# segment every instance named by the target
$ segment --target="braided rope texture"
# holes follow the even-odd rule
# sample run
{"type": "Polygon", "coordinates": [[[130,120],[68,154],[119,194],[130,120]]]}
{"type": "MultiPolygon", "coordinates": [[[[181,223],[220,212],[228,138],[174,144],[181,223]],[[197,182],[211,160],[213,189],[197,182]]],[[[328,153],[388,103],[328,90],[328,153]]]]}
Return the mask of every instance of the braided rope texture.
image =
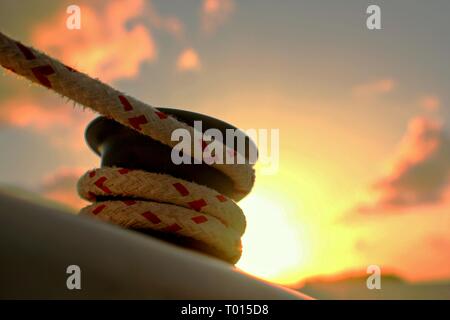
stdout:
{"type": "Polygon", "coordinates": [[[194,183],[175,178],[169,175],[152,173],[138,170],[105,167],[87,172],[80,179],[78,183],[78,191],[81,197],[94,203],[99,196],[112,200],[98,202],[82,209],[80,214],[91,216],[128,228],[139,229],[152,229],[158,231],[174,233],[200,241],[219,252],[228,261],[237,261],[241,254],[241,244],[240,239],[245,229],[245,218],[241,210],[234,201],[211,189],[194,183]],[[117,200],[113,198],[124,199],[126,200],[117,200]]]}
{"type": "MultiPolygon", "coordinates": [[[[219,164],[213,163],[212,166],[226,175],[233,181],[234,189],[230,199],[207,187],[166,175],[122,168],[104,168],[92,170],[79,179],[78,190],[81,197],[93,202],[100,197],[107,197],[108,201],[100,201],[82,209],[80,214],[94,216],[100,219],[128,228],[141,228],[182,235],[199,241],[219,251],[227,261],[236,262],[241,254],[241,244],[240,239],[245,229],[245,216],[233,200],[239,200],[249,193],[254,183],[254,172],[252,164],[219,164]]],[[[189,131],[192,137],[196,136],[194,128],[160,111],[154,107],[122,93],[102,82],[74,69],[43,53],[10,38],[0,32],[0,64],[5,68],[101,114],[171,147],[178,143],[171,140],[171,134],[176,129],[183,128],[189,131]]],[[[224,154],[236,153],[224,144],[223,148],[224,154]]],[[[205,147],[205,141],[192,141],[200,144],[202,151],[205,147]]],[[[197,149],[193,145],[191,150],[197,149]]]]}

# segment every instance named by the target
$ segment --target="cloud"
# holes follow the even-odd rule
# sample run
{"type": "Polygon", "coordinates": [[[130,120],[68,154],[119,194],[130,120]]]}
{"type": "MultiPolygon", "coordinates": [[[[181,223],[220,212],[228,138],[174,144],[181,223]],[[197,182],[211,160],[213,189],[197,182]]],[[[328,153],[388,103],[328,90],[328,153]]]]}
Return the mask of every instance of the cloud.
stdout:
{"type": "Polygon", "coordinates": [[[214,33],[220,25],[224,24],[234,10],[235,8],[235,4],[233,0],[203,0],[202,9],[202,17],[201,15],[202,23],[202,28],[205,33],[214,33]]]}
{"type": "Polygon", "coordinates": [[[43,106],[27,98],[21,98],[17,97],[1,103],[0,108],[0,123],[9,125],[15,127],[29,127],[41,131],[49,128],[53,126],[64,126],[69,125],[72,121],[69,112],[62,108],[56,107],[53,105],[43,106]]]}
{"type": "Polygon", "coordinates": [[[184,32],[184,26],[178,18],[174,17],[170,17],[163,19],[159,18],[159,27],[167,32],[172,35],[179,38],[183,36],[184,32]]]}
{"type": "Polygon", "coordinates": [[[76,187],[79,177],[87,170],[84,168],[70,168],[62,167],[44,178],[39,189],[42,195],[50,199],[67,205],[75,209],[80,209],[86,205],[87,205],[87,201],[83,200],[78,196],[76,187]]]}
{"type": "MultiPolygon", "coordinates": [[[[32,42],[40,49],[53,55],[79,70],[106,81],[113,81],[118,79],[135,77],[139,71],[140,64],[146,61],[153,61],[156,57],[156,46],[150,31],[141,23],[134,21],[144,15],[145,2],[141,0],[113,0],[102,6],[91,6],[87,4],[80,5],[81,13],[81,30],[70,30],[66,28],[66,20],[68,16],[65,12],[60,12],[51,19],[35,26],[32,35],[32,42]]],[[[172,26],[173,31],[178,27],[172,26]]]]}
{"type": "Polygon", "coordinates": [[[183,50],[178,57],[177,62],[177,69],[180,71],[198,71],[201,67],[200,59],[197,53],[194,49],[190,48],[183,50]]]}
{"type": "Polygon", "coordinates": [[[447,256],[450,260],[450,238],[447,236],[443,234],[434,234],[436,235],[431,235],[427,237],[426,237],[424,242],[428,245],[431,250],[434,250],[441,254],[447,256]]]}
{"type": "Polygon", "coordinates": [[[17,96],[0,103],[0,125],[4,125],[12,127],[27,128],[41,134],[48,134],[51,143],[67,147],[72,147],[77,149],[84,148],[83,133],[87,124],[95,117],[94,113],[90,111],[86,111],[82,112],[68,103],[64,103],[59,97],[37,100],[30,97],[23,96],[21,97],[17,96]]]}
{"type": "Polygon", "coordinates": [[[178,39],[182,38],[185,32],[185,28],[183,23],[175,16],[162,16],[155,8],[150,1],[147,1],[146,4],[145,18],[151,23],[152,27],[163,30],[178,39]]]}
{"type": "Polygon", "coordinates": [[[352,94],[356,97],[365,98],[369,98],[388,93],[394,90],[396,84],[394,80],[387,78],[385,79],[381,79],[373,82],[357,85],[352,88],[352,94]]]}
{"type": "Polygon", "coordinates": [[[423,117],[417,117],[410,121],[407,132],[402,141],[398,155],[395,159],[391,168],[387,175],[378,180],[373,186],[374,191],[378,194],[377,199],[372,203],[362,205],[356,209],[360,213],[380,213],[384,211],[393,211],[411,208],[418,205],[437,204],[445,200],[447,191],[450,186],[450,139],[439,122],[423,117]]]}
{"type": "Polygon", "coordinates": [[[437,111],[439,108],[441,104],[440,100],[438,97],[429,95],[431,96],[425,96],[420,99],[420,106],[424,109],[428,111],[437,111]]]}
{"type": "MultiPolygon", "coordinates": [[[[162,16],[152,5],[151,1],[135,0],[115,0],[113,1],[91,2],[83,1],[79,3],[81,15],[81,30],[70,30],[66,28],[66,20],[69,15],[61,8],[55,13],[50,12],[50,18],[43,21],[33,22],[33,28],[30,35],[33,43],[38,49],[45,51],[72,66],[104,81],[110,81],[137,76],[141,62],[156,60],[156,47],[149,28],[160,29],[175,37],[182,37],[184,30],[183,24],[175,16],[162,16]]],[[[10,97],[4,97],[0,103],[0,125],[30,129],[40,134],[48,135],[50,142],[57,145],[79,148],[84,148],[83,140],[85,127],[95,115],[89,111],[81,112],[56,96],[50,99],[41,94],[31,95],[20,89],[15,92],[9,92],[10,97]]],[[[190,61],[185,61],[186,66],[190,61]]]]}

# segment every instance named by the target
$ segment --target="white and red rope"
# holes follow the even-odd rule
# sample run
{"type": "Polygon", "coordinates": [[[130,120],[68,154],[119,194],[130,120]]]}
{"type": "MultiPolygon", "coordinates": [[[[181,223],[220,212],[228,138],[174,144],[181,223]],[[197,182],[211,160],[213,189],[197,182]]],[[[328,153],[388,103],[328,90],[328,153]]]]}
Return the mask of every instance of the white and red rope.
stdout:
{"type": "Polygon", "coordinates": [[[203,242],[220,253],[228,260],[236,260],[240,254],[240,239],[245,229],[245,220],[241,209],[230,199],[209,188],[163,174],[151,173],[139,170],[131,170],[123,168],[111,168],[107,167],[93,170],[88,172],[81,177],[78,183],[79,194],[86,199],[92,201],[99,197],[113,198],[118,197],[126,200],[111,200],[95,203],[81,210],[80,214],[93,216],[127,228],[140,229],[152,229],[158,231],[174,233],[203,242]]]}
{"type": "MultiPolygon", "coordinates": [[[[97,203],[82,209],[81,213],[91,215],[126,227],[147,228],[164,232],[169,232],[196,239],[218,250],[230,261],[237,261],[241,253],[240,238],[245,228],[245,218],[239,207],[230,199],[209,188],[190,182],[174,178],[170,176],[120,168],[101,168],[87,173],[80,179],[78,188],[81,196],[92,201],[99,196],[117,197],[131,199],[123,201],[108,200],[97,203]]],[[[171,140],[171,134],[175,129],[184,128],[194,136],[194,128],[162,112],[155,108],[121,92],[38,51],[0,33],[0,64],[7,69],[66,97],[101,114],[171,147],[178,143],[171,140]]],[[[211,164],[233,181],[234,189],[230,197],[237,201],[250,192],[254,182],[254,171],[251,164],[211,164]]],[[[224,153],[235,152],[224,145],[224,153]]],[[[204,149],[203,141],[192,143],[201,143],[204,149]]]]}

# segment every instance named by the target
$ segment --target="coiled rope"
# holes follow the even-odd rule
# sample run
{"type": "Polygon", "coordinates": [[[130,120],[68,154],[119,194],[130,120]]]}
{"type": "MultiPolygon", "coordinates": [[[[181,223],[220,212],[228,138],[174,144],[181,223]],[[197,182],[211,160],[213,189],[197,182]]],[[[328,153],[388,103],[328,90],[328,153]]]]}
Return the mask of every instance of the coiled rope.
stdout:
{"type": "MultiPolygon", "coordinates": [[[[127,228],[156,230],[165,233],[172,233],[197,240],[217,250],[223,259],[233,263],[237,261],[241,254],[241,244],[240,239],[245,229],[245,218],[241,210],[234,201],[238,201],[251,191],[254,181],[254,170],[251,164],[221,164],[214,163],[210,165],[223,173],[231,179],[234,187],[229,198],[208,187],[203,186],[167,175],[123,168],[105,167],[89,171],[79,179],[78,188],[80,196],[94,203],[79,212],[84,215],[89,215],[127,228]],[[95,202],[98,197],[109,197],[104,201],[95,202]]],[[[10,38],[0,32],[0,64],[5,68],[101,114],[171,147],[178,143],[171,140],[171,134],[175,129],[182,128],[188,130],[193,138],[195,129],[150,105],[146,104],[76,70],[47,55],[10,38]]],[[[235,152],[227,146],[223,144],[224,153],[235,152]]],[[[205,142],[201,141],[203,151],[205,142]]]]}

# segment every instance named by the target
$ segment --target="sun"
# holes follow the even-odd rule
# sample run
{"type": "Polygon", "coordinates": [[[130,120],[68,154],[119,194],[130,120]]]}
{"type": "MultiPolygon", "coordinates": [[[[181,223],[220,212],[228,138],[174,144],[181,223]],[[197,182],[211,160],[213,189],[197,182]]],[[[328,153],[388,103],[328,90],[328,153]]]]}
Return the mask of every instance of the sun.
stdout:
{"type": "Polygon", "coordinates": [[[292,284],[298,281],[299,275],[302,265],[307,254],[307,245],[301,238],[302,231],[299,226],[293,219],[292,212],[290,212],[285,200],[268,191],[264,192],[255,191],[239,203],[247,218],[247,229],[242,239],[243,247],[243,254],[241,259],[237,265],[237,267],[248,273],[264,279],[282,284],[292,284]]]}

